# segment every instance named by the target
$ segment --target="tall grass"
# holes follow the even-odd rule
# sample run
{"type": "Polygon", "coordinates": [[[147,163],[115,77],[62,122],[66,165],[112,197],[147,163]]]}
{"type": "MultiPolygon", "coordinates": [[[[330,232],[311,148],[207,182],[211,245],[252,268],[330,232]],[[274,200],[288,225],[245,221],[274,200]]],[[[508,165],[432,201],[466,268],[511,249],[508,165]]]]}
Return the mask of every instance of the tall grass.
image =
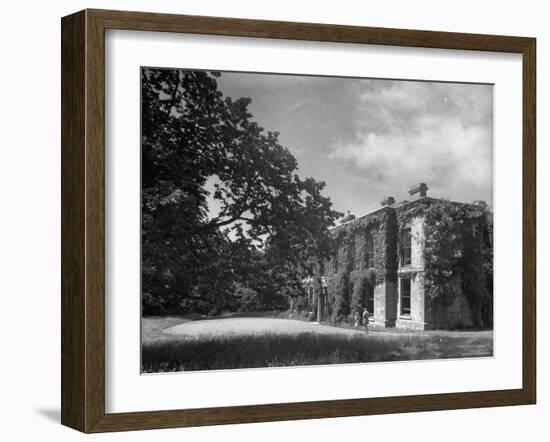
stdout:
{"type": "MultiPolygon", "coordinates": [[[[265,333],[256,335],[215,336],[153,341],[144,342],[142,348],[142,372],[162,372],[289,366],[346,363],[388,361],[468,356],[455,339],[437,336],[415,336],[413,340],[408,336],[403,336],[398,339],[360,333],[352,336],[332,335],[323,335],[311,333],[302,333],[291,335],[265,333]]],[[[492,340],[489,348],[483,348],[484,355],[492,355],[492,340]]]]}

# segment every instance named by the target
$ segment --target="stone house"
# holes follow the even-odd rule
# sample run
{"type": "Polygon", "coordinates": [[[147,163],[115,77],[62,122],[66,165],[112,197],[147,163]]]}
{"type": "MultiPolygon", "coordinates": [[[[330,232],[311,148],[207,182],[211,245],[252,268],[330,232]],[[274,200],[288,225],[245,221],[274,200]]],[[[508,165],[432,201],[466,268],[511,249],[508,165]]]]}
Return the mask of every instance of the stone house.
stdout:
{"type": "Polygon", "coordinates": [[[421,330],[492,326],[492,218],[488,221],[486,204],[468,204],[427,197],[427,184],[420,183],[409,190],[410,200],[397,202],[391,196],[383,200],[379,209],[357,218],[349,214],[332,231],[336,244],[334,256],[326,263],[319,290],[314,290],[313,277],[304,280],[307,291],[307,304],[320,320],[331,319],[335,320],[350,319],[356,311],[368,310],[371,322],[377,326],[421,330]]]}

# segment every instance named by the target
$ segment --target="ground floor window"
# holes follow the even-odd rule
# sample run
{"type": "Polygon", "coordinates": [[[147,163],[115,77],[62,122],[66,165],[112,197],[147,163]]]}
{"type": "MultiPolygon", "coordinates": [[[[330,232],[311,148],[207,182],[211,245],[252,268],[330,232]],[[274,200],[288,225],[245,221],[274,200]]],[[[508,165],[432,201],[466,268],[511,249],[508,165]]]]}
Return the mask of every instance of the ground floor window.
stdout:
{"type": "Polygon", "coordinates": [[[369,313],[369,316],[373,316],[374,310],[374,288],[372,285],[368,284],[366,288],[366,307],[369,313]]]}
{"type": "Polygon", "coordinates": [[[410,315],[411,311],[411,282],[410,278],[401,278],[401,303],[400,301],[401,308],[401,315],[410,315]]]}

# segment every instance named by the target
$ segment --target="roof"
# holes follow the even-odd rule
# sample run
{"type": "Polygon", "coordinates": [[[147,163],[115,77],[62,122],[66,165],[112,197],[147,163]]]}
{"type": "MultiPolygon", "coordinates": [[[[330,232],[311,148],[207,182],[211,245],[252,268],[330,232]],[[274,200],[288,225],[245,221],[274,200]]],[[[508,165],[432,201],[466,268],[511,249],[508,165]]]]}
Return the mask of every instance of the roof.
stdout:
{"type": "Polygon", "coordinates": [[[405,200],[395,203],[390,206],[383,206],[373,211],[348,221],[342,223],[329,229],[330,230],[335,230],[343,226],[353,223],[357,221],[378,213],[385,210],[394,210],[401,209],[407,207],[411,207],[420,203],[425,203],[443,201],[447,201],[454,204],[468,206],[473,206],[473,204],[454,201],[444,199],[440,198],[436,198],[425,196],[409,201],[405,200]]]}

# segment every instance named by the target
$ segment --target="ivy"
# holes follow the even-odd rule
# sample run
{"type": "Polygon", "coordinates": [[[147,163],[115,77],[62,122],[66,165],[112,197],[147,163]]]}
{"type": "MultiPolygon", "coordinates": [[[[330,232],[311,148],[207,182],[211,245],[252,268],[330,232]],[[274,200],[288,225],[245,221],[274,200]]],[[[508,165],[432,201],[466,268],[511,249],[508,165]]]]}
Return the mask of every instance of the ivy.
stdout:
{"type": "Polygon", "coordinates": [[[430,200],[396,210],[400,236],[413,217],[424,216],[425,242],[423,249],[425,292],[431,301],[438,299],[445,305],[449,305],[460,289],[468,299],[474,313],[474,323],[479,326],[480,318],[475,317],[478,309],[474,307],[480,303],[490,301],[492,290],[492,214],[486,204],[465,204],[442,200],[430,200]],[[475,239],[472,232],[473,223],[479,228],[480,235],[475,239]]]}
{"type": "MultiPolygon", "coordinates": [[[[359,310],[367,285],[378,285],[387,280],[396,283],[398,275],[415,277],[419,271],[423,271],[425,292],[431,301],[440,300],[447,306],[460,291],[466,295],[474,312],[480,311],[474,307],[482,302],[490,302],[492,297],[492,214],[486,203],[466,204],[426,198],[423,200],[396,208],[386,208],[344,224],[332,230],[335,247],[334,257],[325,263],[328,279],[328,300],[331,319],[335,321],[341,320],[355,310],[359,310]],[[424,217],[425,242],[422,251],[425,265],[422,269],[405,267],[398,272],[401,243],[399,239],[415,217],[424,217]],[[373,241],[373,253],[369,262],[367,250],[369,236],[373,241]],[[480,235],[474,238],[472,231],[473,223],[478,227],[480,235]]],[[[480,319],[474,317],[474,322],[479,325],[480,319]]]]}
{"type": "Polygon", "coordinates": [[[371,269],[363,269],[359,270],[355,270],[350,273],[351,296],[350,313],[357,311],[361,311],[365,306],[362,302],[368,285],[374,285],[376,282],[376,273],[371,269]]]}
{"type": "Polygon", "coordinates": [[[335,244],[334,258],[328,261],[326,265],[328,277],[328,298],[331,320],[340,321],[348,317],[350,313],[361,308],[361,302],[365,292],[367,284],[374,285],[383,283],[386,277],[396,281],[396,238],[397,222],[394,209],[383,209],[379,211],[357,219],[339,226],[332,231],[335,244]],[[367,252],[369,238],[372,238],[372,254],[369,261],[367,252]]]}
{"type": "Polygon", "coordinates": [[[384,209],[342,225],[333,230],[337,249],[336,256],[328,266],[334,273],[342,271],[349,273],[355,270],[371,269],[374,271],[376,284],[382,283],[387,275],[394,281],[396,268],[395,255],[396,238],[395,234],[396,218],[393,210],[384,209]],[[370,236],[373,241],[373,262],[367,262],[367,242],[370,236]]]}
{"type": "Polygon", "coordinates": [[[345,271],[341,271],[332,276],[328,282],[328,300],[331,318],[335,322],[339,322],[345,319],[349,314],[349,273],[345,271]]]}

